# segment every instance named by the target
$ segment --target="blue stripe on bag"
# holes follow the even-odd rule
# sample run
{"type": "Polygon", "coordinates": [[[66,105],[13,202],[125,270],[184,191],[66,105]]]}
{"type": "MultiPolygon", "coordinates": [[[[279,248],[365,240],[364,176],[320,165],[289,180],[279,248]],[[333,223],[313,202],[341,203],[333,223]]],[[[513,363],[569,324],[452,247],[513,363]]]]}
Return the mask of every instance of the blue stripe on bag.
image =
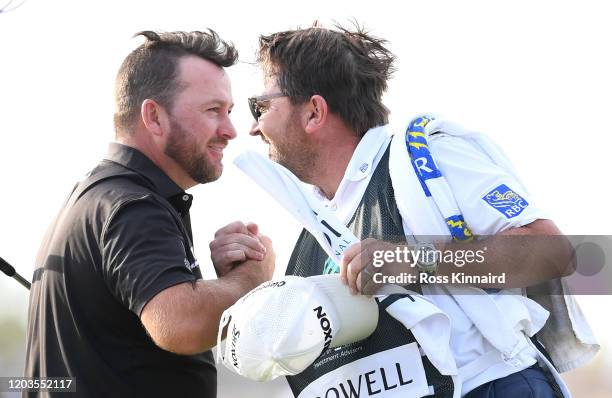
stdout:
{"type": "MultiPolygon", "coordinates": [[[[441,173],[434,161],[429,150],[428,144],[424,128],[430,120],[429,118],[421,117],[414,120],[410,123],[406,133],[406,144],[411,157],[413,166],[422,183],[429,179],[442,177],[441,173]]],[[[424,188],[425,192],[428,193],[428,189],[425,185],[424,188]]],[[[431,196],[429,193],[427,196],[431,196]]]]}

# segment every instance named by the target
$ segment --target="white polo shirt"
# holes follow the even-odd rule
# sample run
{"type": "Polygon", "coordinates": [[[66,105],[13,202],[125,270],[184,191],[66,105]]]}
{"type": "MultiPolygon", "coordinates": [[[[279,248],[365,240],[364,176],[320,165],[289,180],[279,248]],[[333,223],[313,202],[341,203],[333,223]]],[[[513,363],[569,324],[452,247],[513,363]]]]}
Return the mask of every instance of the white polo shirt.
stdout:
{"type": "MultiPolygon", "coordinates": [[[[522,183],[497,165],[490,158],[464,139],[443,134],[437,134],[429,138],[430,151],[454,194],[459,208],[472,232],[477,235],[492,235],[508,229],[526,225],[538,219],[548,218],[544,212],[537,208],[522,183]],[[496,190],[502,194],[508,190],[520,196],[524,205],[510,216],[488,199],[496,190]]],[[[369,130],[360,141],[349,163],[344,176],[333,199],[328,201],[315,186],[315,195],[329,207],[341,221],[347,224],[355,212],[366,190],[372,175],[392,138],[392,133],[386,125],[369,130]]],[[[451,332],[450,345],[457,367],[460,368],[488,352],[493,348],[451,296],[435,294],[428,297],[451,318],[451,332]]],[[[505,376],[533,365],[536,361],[536,353],[533,348],[527,347],[510,366],[502,366],[494,367],[463,382],[462,395],[482,384],[505,376]]],[[[401,213],[404,230],[408,243],[416,243],[406,222],[408,215],[401,213]]]]}

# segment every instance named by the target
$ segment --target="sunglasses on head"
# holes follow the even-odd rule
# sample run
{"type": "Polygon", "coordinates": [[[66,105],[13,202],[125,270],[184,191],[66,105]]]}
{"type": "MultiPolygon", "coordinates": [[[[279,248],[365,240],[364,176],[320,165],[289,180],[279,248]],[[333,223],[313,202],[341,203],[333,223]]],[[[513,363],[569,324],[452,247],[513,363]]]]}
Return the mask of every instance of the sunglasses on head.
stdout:
{"type": "Polygon", "coordinates": [[[286,97],[287,95],[279,92],[279,93],[270,94],[259,96],[248,98],[249,108],[252,114],[256,121],[258,121],[262,114],[262,109],[260,103],[269,101],[269,100],[282,97],[286,97]]]}

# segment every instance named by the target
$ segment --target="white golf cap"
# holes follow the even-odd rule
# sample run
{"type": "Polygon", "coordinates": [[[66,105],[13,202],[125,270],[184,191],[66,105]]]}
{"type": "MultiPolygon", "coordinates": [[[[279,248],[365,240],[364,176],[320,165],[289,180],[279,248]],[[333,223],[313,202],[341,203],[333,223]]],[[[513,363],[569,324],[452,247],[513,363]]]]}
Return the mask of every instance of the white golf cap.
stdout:
{"type": "Polygon", "coordinates": [[[327,349],[359,341],[371,335],[378,324],[378,306],[373,298],[360,295],[352,295],[348,287],[341,282],[338,274],[308,277],[286,276],[281,279],[267,282],[252,290],[224,312],[220,323],[217,348],[217,361],[221,360],[226,367],[238,374],[256,381],[268,381],[280,376],[299,374],[327,349]],[[221,345],[221,336],[227,326],[225,345],[221,345]]]}

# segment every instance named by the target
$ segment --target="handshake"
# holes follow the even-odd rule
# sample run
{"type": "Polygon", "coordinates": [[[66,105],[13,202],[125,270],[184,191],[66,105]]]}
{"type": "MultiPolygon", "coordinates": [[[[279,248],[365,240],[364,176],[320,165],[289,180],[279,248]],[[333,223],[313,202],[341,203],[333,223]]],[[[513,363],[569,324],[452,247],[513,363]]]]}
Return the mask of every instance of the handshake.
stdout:
{"type": "Polygon", "coordinates": [[[209,246],[212,260],[218,278],[224,277],[239,278],[248,286],[252,288],[271,279],[275,268],[275,254],[271,241],[267,236],[260,234],[258,226],[253,223],[244,223],[237,221],[225,226],[217,231],[209,246]]]}

